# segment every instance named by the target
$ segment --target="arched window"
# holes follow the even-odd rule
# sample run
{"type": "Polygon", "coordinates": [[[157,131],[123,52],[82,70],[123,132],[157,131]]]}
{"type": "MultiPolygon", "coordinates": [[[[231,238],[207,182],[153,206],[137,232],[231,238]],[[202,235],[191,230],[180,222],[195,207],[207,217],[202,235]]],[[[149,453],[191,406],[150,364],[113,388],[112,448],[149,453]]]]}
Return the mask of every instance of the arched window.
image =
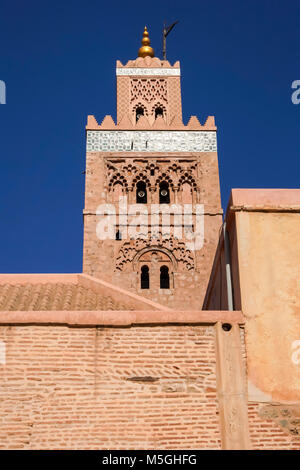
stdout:
{"type": "Polygon", "coordinates": [[[149,267],[145,265],[141,267],[141,289],[149,289],[149,267]]]}
{"type": "Polygon", "coordinates": [[[160,204],[164,204],[164,203],[168,204],[170,203],[170,199],[169,186],[167,182],[162,182],[160,183],[159,192],[159,202],[160,204]]]}
{"type": "Polygon", "coordinates": [[[122,234],[120,230],[118,229],[117,228],[116,235],[115,239],[119,241],[122,240],[122,234]]]}
{"type": "Polygon", "coordinates": [[[169,289],[170,287],[169,270],[167,266],[162,266],[160,269],[160,288],[163,289],[169,289]]]}
{"type": "Polygon", "coordinates": [[[144,109],[142,107],[138,107],[136,110],[136,121],[137,123],[139,119],[143,114],[144,116],[144,109]]]}
{"type": "Polygon", "coordinates": [[[142,181],[140,181],[137,183],[136,192],[136,201],[137,203],[146,204],[147,202],[147,196],[146,183],[142,181]]]}
{"type": "Polygon", "coordinates": [[[163,109],[161,107],[157,107],[155,110],[155,118],[156,120],[158,116],[164,117],[163,116],[163,109]]]}

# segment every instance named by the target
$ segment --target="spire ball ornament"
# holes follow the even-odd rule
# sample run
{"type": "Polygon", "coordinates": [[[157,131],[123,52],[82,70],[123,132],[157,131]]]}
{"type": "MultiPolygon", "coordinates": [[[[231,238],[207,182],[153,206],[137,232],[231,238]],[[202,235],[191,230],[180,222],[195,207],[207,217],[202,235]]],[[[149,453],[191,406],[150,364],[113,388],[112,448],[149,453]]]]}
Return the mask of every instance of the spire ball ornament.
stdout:
{"type": "Polygon", "coordinates": [[[150,47],[150,43],[149,34],[147,30],[147,27],[145,26],[143,34],[142,42],[142,46],[139,50],[138,53],[138,57],[143,57],[143,58],[147,56],[154,57],[154,51],[152,47],[150,47]]]}

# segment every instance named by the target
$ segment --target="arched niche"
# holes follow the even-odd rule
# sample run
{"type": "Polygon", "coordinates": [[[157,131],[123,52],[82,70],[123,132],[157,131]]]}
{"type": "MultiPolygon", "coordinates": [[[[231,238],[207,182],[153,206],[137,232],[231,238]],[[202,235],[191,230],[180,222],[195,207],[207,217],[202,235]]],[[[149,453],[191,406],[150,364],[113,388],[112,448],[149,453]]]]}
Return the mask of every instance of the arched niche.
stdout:
{"type": "Polygon", "coordinates": [[[160,289],[169,289],[170,287],[170,276],[169,267],[166,265],[162,265],[160,268],[160,289]]]}
{"type": "Polygon", "coordinates": [[[136,203],[139,204],[146,204],[147,202],[147,190],[146,183],[143,181],[138,181],[137,185],[136,186],[136,203]]]}
{"type": "Polygon", "coordinates": [[[135,113],[135,119],[137,123],[141,116],[144,116],[144,108],[140,106],[136,108],[135,113]]]}
{"type": "Polygon", "coordinates": [[[170,192],[169,183],[166,181],[162,181],[159,185],[159,204],[170,204],[170,192]]]}
{"type": "Polygon", "coordinates": [[[193,202],[192,187],[188,182],[184,182],[181,187],[182,201],[183,204],[192,204],[193,202]]]}
{"type": "Polygon", "coordinates": [[[149,268],[147,265],[143,265],[142,267],[141,265],[140,276],[140,288],[143,289],[149,289],[150,287],[150,283],[149,268]]]}
{"type": "Polygon", "coordinates": [[[116,182],[113,187],[113,192],[112,199],[114,203],[118,203],[119,202],[119,198],[122,197],[123,193],[123,186],[121,182],[116,182]]]}

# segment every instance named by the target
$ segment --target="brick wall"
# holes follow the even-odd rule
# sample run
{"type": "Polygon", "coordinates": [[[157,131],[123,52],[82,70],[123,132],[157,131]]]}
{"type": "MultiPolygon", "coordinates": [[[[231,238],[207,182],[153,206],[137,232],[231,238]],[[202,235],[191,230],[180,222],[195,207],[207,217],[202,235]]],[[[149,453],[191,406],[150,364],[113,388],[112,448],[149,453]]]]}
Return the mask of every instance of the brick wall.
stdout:
{"type": "Polygon", "coordinates": [[[300,450],[300,406],[277,405],[253,403],[249,403],[248,411],[249,419],[250,435],[253,449],[280,450],[300,450]]]}
{"type": "Polygon", "coordinates": [[[211,326],[145,326],[126,328],[100,328],[25,325],[27,326],[0,326],[0,340],[6,343],[6,365],[0,365],[0,449],[7,449],[77,449],[175,449],[220,448],[219,421],[217,405],[215,367],[215,330],[211,326]]]}

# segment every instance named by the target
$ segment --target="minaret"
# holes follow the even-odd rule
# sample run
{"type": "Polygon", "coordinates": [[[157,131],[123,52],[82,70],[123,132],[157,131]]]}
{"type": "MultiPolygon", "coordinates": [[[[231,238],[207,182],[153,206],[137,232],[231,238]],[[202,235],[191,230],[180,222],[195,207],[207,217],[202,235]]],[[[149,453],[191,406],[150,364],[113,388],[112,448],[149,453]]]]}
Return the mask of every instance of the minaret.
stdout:
{"type": "MultiPolygon", "coordinates": [[[[176,309],[201,309],[217,243],[219,230],[222,223],[217,153],[215,118],[210,115],[202,126],[195,115],[191,117],[185,126],[182,121],[180,65],[178,61],[173,65],[156,57],[151,45],[146,26],[137,59],[128,61],[125,66],[118,60],[116,65],[117,87],[117,122],[107,115],[99,126],[94,116],[87,116],[86,192],[84,215],[84,246],[83,271],[176,309]],[[149,214],[148,218],[139,219],[140,237],[133,237],[118,203],[121,196],[127,204],[126,208],[137,203],[141,211],[149,214]],[[99,236],[99,209],[103,203],[116,208],[115,216],[110,216],[113,224],[114,235],[102,240],[99,236]],[[203,211],[204,228],[203,243],[192,249],[188,233],[195,232],[197,221],[196,216],[201,207],[203,211]],[[174,217],[174,205],[183,211],[187,210],[187,221],[180,237],[176,229],[185,220],[174,217]],[[170,230],[159,211],[171,208],[170,230]]],[[[134,224],[130,215],[127,221],[134,224]]]]}

